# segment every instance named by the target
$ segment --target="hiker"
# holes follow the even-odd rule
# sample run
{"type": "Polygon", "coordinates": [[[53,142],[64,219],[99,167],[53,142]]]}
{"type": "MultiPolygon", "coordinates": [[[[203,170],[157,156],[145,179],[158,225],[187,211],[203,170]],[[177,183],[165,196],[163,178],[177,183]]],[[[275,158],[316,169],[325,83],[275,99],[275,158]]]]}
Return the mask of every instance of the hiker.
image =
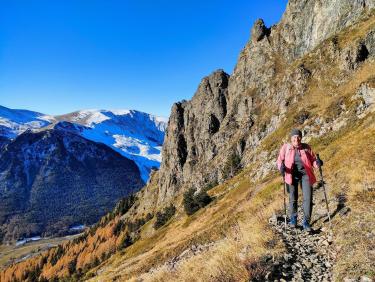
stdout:
{"type": "Polygon", "coordinates": [[[296,128],[291,131],[291,144],[285,144],[281,147],[277,162],[278,168],[282,175],[287,186],[287,190],[289,194],[289,204],[290,226],[295,228],[297,225],[298,191],[298,184],[301,183],[303,195],[303,210],[304,214],[303,225],[304,230],[311,232],[310,222],[312,210],[312,203],[313,191],[312,186],[316,181],[313,169],[313,167],[318,168],[323,165],[323,161],[317,158],[309,145],[305,143],[301,143],[302,137],[302,132],[296,128]]]}

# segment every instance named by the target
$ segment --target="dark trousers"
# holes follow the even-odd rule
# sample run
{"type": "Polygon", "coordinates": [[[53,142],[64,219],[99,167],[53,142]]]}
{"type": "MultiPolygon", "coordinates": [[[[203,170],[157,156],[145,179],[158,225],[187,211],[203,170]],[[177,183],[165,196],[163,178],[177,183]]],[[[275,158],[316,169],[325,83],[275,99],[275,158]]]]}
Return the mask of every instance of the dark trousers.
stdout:
{"type": "Polygon", "coordinates": [[[309,182],[308,175],[304,174],[305,175],[296,175],[298,176],[293,175],[293,180],[292,185],[287,184],[289,189],[289,214],[292,219],[293,216],[297,217],[298,203],[298,186],[301,182],[303,197],[303,208],[305,220],[308,222],[310,222],[312,211],[312,188],[309,182]]]}

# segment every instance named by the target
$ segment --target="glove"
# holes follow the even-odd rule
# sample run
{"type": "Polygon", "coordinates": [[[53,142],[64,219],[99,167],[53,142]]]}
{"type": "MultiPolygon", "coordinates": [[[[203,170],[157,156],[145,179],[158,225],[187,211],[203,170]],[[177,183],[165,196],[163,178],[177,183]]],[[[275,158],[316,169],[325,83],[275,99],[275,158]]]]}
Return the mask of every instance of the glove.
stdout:
{"type": "Polygon", "coordinates": [[[280,167],[280,172],[283,177],[285,177],[285,173],[286,169],[284,162],[283,161],[280,167]]]}
{"type": "Polygon", "coordinates": [[[323,166],[323,162],[319,157],[316,161],[317,166],[319,167],[323,166]]]}

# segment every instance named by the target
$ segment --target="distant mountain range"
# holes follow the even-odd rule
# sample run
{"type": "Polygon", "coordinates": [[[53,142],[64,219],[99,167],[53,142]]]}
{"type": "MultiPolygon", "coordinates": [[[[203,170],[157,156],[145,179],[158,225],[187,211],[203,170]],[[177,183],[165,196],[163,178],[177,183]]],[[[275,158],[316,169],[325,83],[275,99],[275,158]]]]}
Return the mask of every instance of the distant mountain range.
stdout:
{"type": "Polygon", "coordinates": [[[0,241],[10,241],[29,236],[66,234],[71,226],[79,224],[91,225],[107,212],[111,210],[120,199],[140,189],[146,182],[151,169],[159,166],[161,159],[160,150],[163,142],[166,119],[135,111],[127,110],[120,111],[86,110],[60,116],[50,116],[25,110],[15,110],[0,106],[0,241]]]}
{"type": "Polygon", "coordinates": [[[86,110],[78,111],[63,115],[53,116],[26,110],[16,110],[0,106],[0,145],[6,143],[8,139],[13,139],[21,133],[27,130],[38,131],[50,129],[56,126],[76,133],[89,140],[105,144],[118,152],[124,156],[135,161],[140,170],[142,179],[146,183],[152,167],[159,167],[161,160],[161,149],[164,138],[164,132],[166,128],[168,119],[133,110],[86,110]]]}

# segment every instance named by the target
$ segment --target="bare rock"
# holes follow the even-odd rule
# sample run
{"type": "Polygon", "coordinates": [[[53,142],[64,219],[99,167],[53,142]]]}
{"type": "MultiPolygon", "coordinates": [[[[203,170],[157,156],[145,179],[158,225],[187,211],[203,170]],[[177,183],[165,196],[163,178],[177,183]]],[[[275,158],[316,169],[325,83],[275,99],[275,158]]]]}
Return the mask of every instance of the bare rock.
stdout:
{"type": "Polygon", "coordinates": [[[361,276],[360,278],[360,282],[373,282],[373,279],[370,278],[366,276],[361,276]]]}
{"type": "Polygon", "coordinates": [[[261,40],[270,34],[270,29],[269,29],[266,27],[264,22],[263,19],[258,19],[254,24],[253,28],[252,26],[251,34],[252,40],[257,42],[261,40]]]}
{"type": "Polygon", "coordinates": [[[343,53],[343,61],[341,67],[346,70],[352,70],[356,69],[359,65],[367,59],[369,55],[369,51],[364,43],[359,43],[358,45],[350,46],[345,49],[343,53]]]}
{"type": "MultiPolygon", "coordinates": [[[[354,23],[375,6],[375,0],[358,0],[302,1],[290,0],[280,22],[269,29],[261,18],[255,22],[251,30],[251,38],[241,52],[234,70],[230,76],[222,70],[218,70],[203,78],[191,100],[178,102],[172,107],[162,152],[163,159],[158,174],[158,189],[144,192],[155,198],[154,202],[161,206],[191,187],[201,189],[210,183],[221,183],[234,174],[226,172],[226,166],[231,160],[236,159],[236,168],[255,163],[261,164],[250,177],[254,180],[260,179],[275,169],[275,156],[277,149],[254,153],[262,140],[274,132],[285,118],[288,107],[299,100],[300,96],[305,95],[311,79],[316,76],[317,69],[311,68],[311,64],[301,62],[289,71],[285,71],[286,67],[292,65],[295,61],[313,50],[325,40],[328,55],[332,62],[342,60],[349,71],[373,55],[375,47],[374,33],[366,34],[363,39],[344,50],[340,50],[338,40],[333,35],[354,23]],[[258,118],[268,109],[272,109],[269,116],[263,120],[258,118]],[[276,78],[283,83],[275,83],[276,78]]],[[[301,121],[310,135],[315,137],[340,128],[323,120],[315,127],[309,120],[315,118],[304,114],[301,121]]],[[[373,103],[368,91],[363,87],[363,99],[369,103],[373,103]]],[[[346,123],[344,119],[336,124],[342,127],[346,123]]],[[[322,48],[321,52],[322,56],[326,50],[322,48]]]]}

